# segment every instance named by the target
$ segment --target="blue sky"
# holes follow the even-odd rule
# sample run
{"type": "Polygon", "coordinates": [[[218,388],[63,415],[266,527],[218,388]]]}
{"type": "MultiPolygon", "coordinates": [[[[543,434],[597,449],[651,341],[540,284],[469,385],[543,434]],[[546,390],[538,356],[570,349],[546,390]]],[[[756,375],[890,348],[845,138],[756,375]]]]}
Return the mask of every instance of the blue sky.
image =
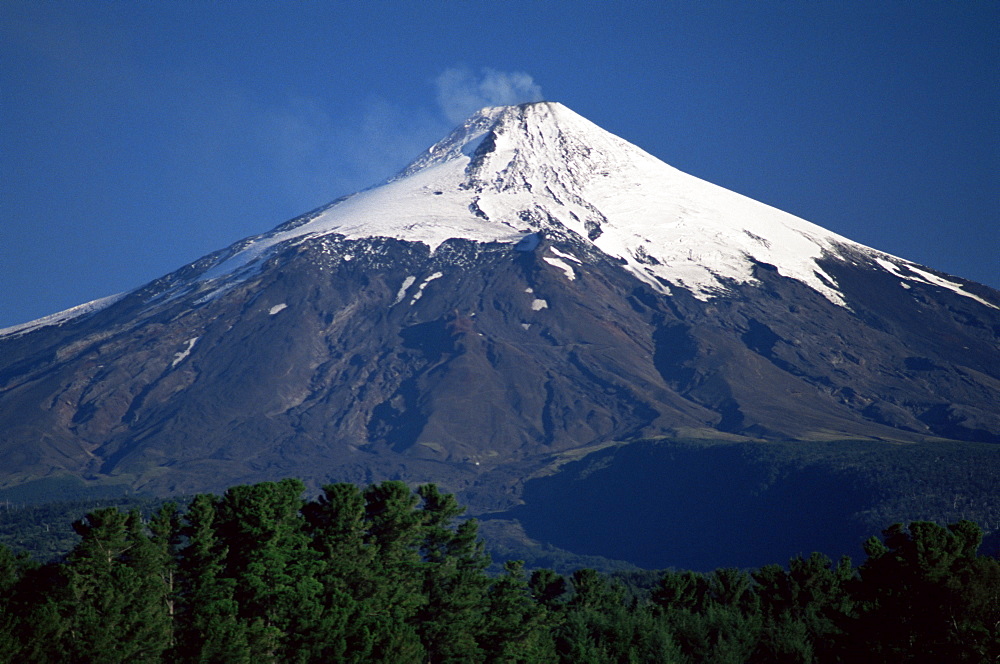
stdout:
{"type": "Polygon", "coordinates": [[[476,104],[515,101],[540,96],[561,103],[682,170],[787,211],[865,244],[958,275],[1000,288],[1000,232],[997,221],[1000,162],[1000,4],[993,2],[518,2],[118,2],[58,2],[7,0],[0,4],[0,327],[26,321],[96,298],[134,288],[247,235],[258,233],[341,195],[379,182],[449,130],[458,116],[476,104]]]}

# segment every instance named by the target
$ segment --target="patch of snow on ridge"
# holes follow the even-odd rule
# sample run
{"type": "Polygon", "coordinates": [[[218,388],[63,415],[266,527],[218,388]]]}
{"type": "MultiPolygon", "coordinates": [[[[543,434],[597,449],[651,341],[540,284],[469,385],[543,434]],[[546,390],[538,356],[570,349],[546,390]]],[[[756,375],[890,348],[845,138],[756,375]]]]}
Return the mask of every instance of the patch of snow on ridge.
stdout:
{"type": "Polygon", "coordinates": [[[554,247],[549,247],[552,253],[561,258],[562,258],[575,262],[582,265],[582,261],[574,256],[560,251],[554,247]]]}
{"type": "Polygon", "coordinates": [[[114,304],[124,298],[129,292],[125,292],[87,302],[53,314],[28,322],[0,329],[0,337],[20,335],[45,327],[62,324],[79,317],[97,312],[114,304]]]}
{"type": "Polygon", "coordinates": [[[557,258],[547,257],[543,257],[543,260],[551,265],[563,270],[566,274],[567,278],[572,281],[576,279],[576,275],[574,269],[566,262],[557,258]]]}
{"type": "Polygon", "coordinates": [[[392,305],[397,304],[403,300],[407,291],[410,287],[414,283],[416,278],[413,276],[407,276],[403,281],[400,288],[397,293],[396,297],[392,305]]]}
{"type": "Polygon", "coordinates": [[[174,368],[191,354],[192,349],[199,339],[201,337],[195,337],[188,340],[185,348],[181,351],[176,353],[170,368],[174,368]]]}
{"type": "MultiPolygon", "coordinates": [[[[905,274],[900,270],[901,266],[883,258],[877,256],[873,258],[877,264],[894,276],[906,280],[926,283],[950,290],[960,295],[967,297],[987,306],[996,309],[1000,308],[975,295],[964,290],[961,284],[947,280],[921,269],[914,264],[900,259],[904,268],[914,274],[905,274]]],[[[902,281],[900,285],[907,289],[911,287],[902,281]]]]}
{"type": "Polygon", "coordinates": [[[425,279],[420,286],[420,290],[423,290],[427,284],[434,280],[441,278],[443,275],[443,273],[439,271],[432,274],[425,279]]]}
{"type": "Polygon", "coordinates": [[[913,265],[908,265],[909,269],[917,274],[929,283],[952,291],[958,294],[973,299],[992,308],[999,309],[1000,308],[971,293],[966,292],[962,288],[961,284],[944,279],[933,274],[920,269],[913,265]]]}
{"type": "Polygon", "coordinates": [[[546,300],[537,298],[532,301],[531,307],[533,311],[539,311],[548,308],[548,304],[546,300]]]}
{"type": "Polygon", "coordinates": [[[269,308],[269,315],[273,316],[274,315],[282,311],[287,308],[287,303],[282,303],[269,308]]]}
{"type": "Polygon", "coordinates": [[[443,276],[442,272],[435,272],[424,280],[419,286],[417,292],[413,296],[410,302],[411,305],[415,304],[422,296],[424,290],[430,282],[443,276]]]}
{"type": "Polygon", "coordinates": [[[900,272],[898,267],[894,263],[879,257],[874,257],[875,262],[891,274],[902,279],[910,278],[900,272]]]}
{"type": "Polygon", "coordinates": [[[350,239],[385,237],[424,243],[434,250],[449,238],[464,238],[484,242],[517,242],[522,236],[517,229],[485,220],[469,211],[474,194],[459,189],[468,157],[463,155],[449,162],[434,164],[407,177],[345,198],[306,223],[281,231],[258,236],[202,275],[201,280],[208,280],[229,274],[261,258],[274,247],[286,242],[335,233],[350,239]],[[436,191],[444,191],[448,195],[436,195],[436,191]]]}

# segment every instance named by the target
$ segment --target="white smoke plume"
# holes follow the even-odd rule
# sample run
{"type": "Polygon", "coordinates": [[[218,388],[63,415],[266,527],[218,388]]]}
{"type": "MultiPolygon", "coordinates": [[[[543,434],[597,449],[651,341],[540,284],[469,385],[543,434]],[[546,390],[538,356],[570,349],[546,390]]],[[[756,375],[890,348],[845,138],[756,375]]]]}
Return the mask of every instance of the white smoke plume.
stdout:
{"type": "Polygon", "coordinates": [[[487,106],[508,105],[543,100],[541,88],[534,81],[532,76],[523,72],[503,72],[488,68],[483,68],[478,75],[466,67],[456,67],[445,70],[435,81],[437,89],[437,100],[440,108],[451,123],[459,123],[480,108],[487,106]]]}
{"type": "MultiPolygon", "coordinates": [[[[266,180],[292,202],[286,206],[289,211],[314,207],[340,196],[374,185],[396,173],[415,157],[459,123],[484,106],[505,105],[542,100],[542,92],[531,76],[522,72],[506,72],[485,68],[477,73],[466,67],[454,67],[444,71],[434,79],[438,109],[429,106],[405,108],[385,99],[372,98],[359,102],[352,113],[333,115],[317,98],[302,96],[291,97],[281,106],[260,108],[245,100],[232,112],[243,117],[238,126],[253,127],[253,146],[245,147],[235,141],[231,150],[245,152],[255,146],[261,154],[261,161],[273,169],[266,180]]],[[[247,138],[242,134],[233,141],[247,138]]]]}

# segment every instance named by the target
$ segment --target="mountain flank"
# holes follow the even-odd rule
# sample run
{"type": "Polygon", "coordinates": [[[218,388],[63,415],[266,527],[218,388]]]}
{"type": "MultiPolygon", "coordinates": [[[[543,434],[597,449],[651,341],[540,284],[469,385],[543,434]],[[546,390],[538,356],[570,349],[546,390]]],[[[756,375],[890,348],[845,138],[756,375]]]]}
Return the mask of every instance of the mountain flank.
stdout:
{"type": "MultiPolygon", "coordinates": [[[[803,220],[682,173],[555,103],[483,109],[386,184],[342,199],[187,265],[135,291],[0,333],[0,486],[15,493],[68,477],[92,486],[163,495],[222,490],[231,485],[295,476],[315,490],[327,482],[438,482],[482,515],[553,503],[532,497],[531,481],[558,481],[576,463],[628,464],[629,446],[707,441],[727,445],[821,445],[826,455],[866,451],[964,445],[978,459],[1000,450],[1000,292],[852,242],[803,220]]],[[[674,457],[655,453],[644,468],[667,483],[678,481],[674,457]]],[[[848,517],[878,504],[864,491],[837,502],[848,517]]],[[[840,485],[841,468],[814,486],[826,498],[840,485]]],[[[753,493],[733,480],[729,501],[753,493]]],[[[988,515],[993,503],[985,495],[977,509],[988,515]]],[[[653,501],[661,514],[680,504],[653,501]]],[[[648,503],[650,497],[637,488],[631,499],[648,503]]],[[[693,463],[691,478],[708,469],[693,463]]],[[[587,496],[603,489],[586,483],[587,496]]]]}

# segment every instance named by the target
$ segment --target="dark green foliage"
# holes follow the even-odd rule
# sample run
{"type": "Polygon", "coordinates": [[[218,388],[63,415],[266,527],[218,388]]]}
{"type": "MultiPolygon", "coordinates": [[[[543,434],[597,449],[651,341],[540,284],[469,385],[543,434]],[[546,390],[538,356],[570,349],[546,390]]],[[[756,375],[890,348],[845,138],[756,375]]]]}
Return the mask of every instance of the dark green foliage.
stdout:
{"type": "Polygon", "coordinates": [[[866,544],[867,560],[856,570],[846,558],[835,564],[822,554],[793,558],[786,567],[767,565],[751,572],[725,567],[709,573],[637,571],[610,576],[588,569],[577,570],[569,580],[545,568],[527,575],[522,562],[506,562],[502,574],[491,578],[475,520],[459,520],[463,510],[453,497],[428,484],[414,491],[397,481],[361,488],[348,484],[329,485],[315,501],[304,502],[301,482],[285,480],[231,488],[224,496],[196,495],[182,512],[169,503],[143,519],[139,512],[97,509],[73,525],[81,539],[65,559],[42,566],[0,545],[0,662],[188,662],[209,663],[314,662],[665,663],[1000,662],[1000,560],[977,554],[983,536],[977,525],[964,520],[946,528],[926,521],[894,526],[866,544]]]}
{"type": "Polygon", "coordinates": [[[561,620],[556,630],[557,649],[561,662],[584,662],[598,664],[617,662],[681,662],[683,658],[667,622],[647,603],[640,604],[627,599],[629,594],[621,583],[589,569],[581,569],[572,575],[573,596],[560,613],[561,620]]]}
{"type": "Polygon", "coordinates": [[[730,568],[724,568],[707,575],[690,572],[667,572],[650,597],[657,614],[667,626],[680,651],[691,661],[720,662],[747,662],[761,638],[762,622],[758,597],[752,584],[752,578],[745,572],[730,568]]]}
{"type": "Polygon", "coordinates": [[[855,602],[848,592],[847,585],[854,573],[849,559],[845,557],[836,566],[824,555],[815,553],[806,558],[799,556],[790,560],[787,570],[775,564],[762,567],[753,574],[761,604],[764,623],[764,637],[758,647],[757,654],[760,661],[789,662],[816,662],[816,652],[836,652],[838,640],[843,636],[842,625],[853,613],[855,602]]]}
{"type": "Polygon", "coordinates": [[[450,523],[464,511],[452,495],[441,494],[434,485],[421,486],[418,492],[423,501],[423,539],[421,550],[423,559],[428,563],[423,575],[423,595],[428,599],[417,616],[421,626],[421,640],[430,658],[440,662],[482,661],[484,654],[474,635],[482,632],[487,602],[486,595],[488,580],[484,572],[490,561],[477,534],[477,522],[473,520],[465,521],[452,530],[450,523]]]}
{"type": "Polygon", "coordinates": [[[175,645],[172,654],[175,661],[215,663],[251,661],[246,625],[238,620],[238,606],[234,598],[236,579],[224,575],[224,565],[229,549],[219,538],[216,531],[217,500],[214,496],[198,495],[189,504],[181,532],[186,540],[186,547],[180,550],[178,589],[180,599],[175,621],[176,631],[175,645]]]}
{"type": "Polygon", "coordinates": [[[223,566],[223,577],[236,580],[232,596],[238,606],[238,624],[244,626],[252,656],[255,660],[291,662],[296,661],[321,613],[320,595],[321,587],[315,576],[318,571],[318,557],[305,530],[305,521],[302,515],[304,485],[297,480],[287,479],[277,483],[269,482],[229,489],[218,504],[215,529],[226,550],[223,566]]]}
{"type": "Polygon", "coordinates": [[[62,649],[71,661],[104,662],[159,662],[169,643],[171,626],[167,608],[168,590],[161,573],[165,561],[158,555],[157,548],[147,534],[138,512],[122,513],[112,507],[92,513],[73,525],[82,538],[61,570],[65,577],[64,593],[59,608],[64,624],[61,636],[62,649]]]}
{"type": "Polygon", "coordinates": [[[18,640],[16,631],[18,618],[17,609],[13,601],[18,583],[32,565],[25,555],[17,556],[6,546],[0,545],[0,662],[13,661],[13,657],[19,648],[18,640]]]}
{"type": "Polygon", "coordinates": [[[550,630],[552,619],[551,609],[545,604],[535,600],[521,561],[508,561],[504,567],[504,574],[494,580],[489,592],[482,643],[485,656],[482,661],[495,662],[557,662],[554,643],[550,630]]]}
{"type": "Polygon", "coordinates": [[[867,561],[859,568],[854,590],[862,609],[853,630],[858,645],[886,660],[921,662],[979,662],[1000,660],[1000,568],[998,559],[976,556],[983,535],[976,525],[967,520],[946,527],[928,522],[913,522],[906,528],[897,523],[885,531],[884,543],[874,537],[866,543],[867,561]]]}
{"type": "Polygon", "coordinates": [[[530,578],[529,587],[532,597],[536,602],[547,608],[552,608],[559,599],[563,597],[567,590],[567,586],[565,578],[548,569],[535,570],[530,578]]]}

